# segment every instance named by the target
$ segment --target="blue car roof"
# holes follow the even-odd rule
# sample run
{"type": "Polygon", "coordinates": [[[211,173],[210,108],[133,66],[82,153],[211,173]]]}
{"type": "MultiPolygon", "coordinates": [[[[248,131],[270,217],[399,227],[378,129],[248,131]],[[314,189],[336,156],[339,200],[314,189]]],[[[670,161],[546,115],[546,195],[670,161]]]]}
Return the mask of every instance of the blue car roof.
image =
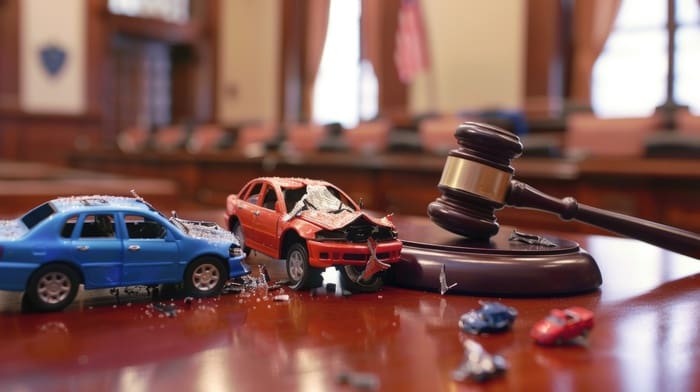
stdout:
{"type": "Polygon", "coordinates": [[[111,209],[117,208],[120,209],[125,209],[145,211],[151,210],[150,206],[140,198],[116,196],[93,195],[91,196],[74,196],[57,198],[50,201],[55,210],[63,212],[78,209],[82,209],[88,207],[92,209],[98,208],[111,209]]]}

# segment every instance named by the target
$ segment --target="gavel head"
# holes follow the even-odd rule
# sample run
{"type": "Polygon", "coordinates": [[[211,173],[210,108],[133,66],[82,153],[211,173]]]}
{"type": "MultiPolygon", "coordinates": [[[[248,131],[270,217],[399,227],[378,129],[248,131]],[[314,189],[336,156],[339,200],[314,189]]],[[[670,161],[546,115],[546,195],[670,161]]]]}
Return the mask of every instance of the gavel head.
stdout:
{"type": "Polygon", "coordinates": [[[494,126],[472,122],[465,122],[458,126],[455,136],[460,147],[449,152],[438,187],[442,195],[428,205],[428,214],[432,221],[441,227],[451,232],[474,239],[487,239],[496,234],[499,227],[494,214],[495,210],[502,208],[505,204],[514,170],[510,164],[511,160],[522,154],[523,146],[516,135],[494,126]]]}

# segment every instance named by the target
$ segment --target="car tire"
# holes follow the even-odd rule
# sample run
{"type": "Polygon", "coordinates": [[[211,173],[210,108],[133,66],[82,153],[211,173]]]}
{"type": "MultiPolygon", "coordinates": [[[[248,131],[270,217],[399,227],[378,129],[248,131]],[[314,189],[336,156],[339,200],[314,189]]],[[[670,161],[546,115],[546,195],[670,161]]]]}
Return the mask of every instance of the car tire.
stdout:
{"type": "Polygon", "coordinates": [[[245,239],[240,221],[236,220],[231,224],[230,231],[237,237],[240,246],[246,254],[250,254],[250,248],[246,247],[245,244],[245,239]]]}
{"type": "Polygon", "coordinates": [[[187,294],[194,297],[204,297],[216,295],[220,293],[225,283],[228,279],[225,267],[222,261],[213,257],[202,257],[190,263],[185,271],[184,280],[184,287],[187,294]]]}
{"type": "Polygon", "coordinates": [[[287,252],[286,265],[287,273],[291,283],[290,287],[295,290],[300,290],[309,289],[321,286],[322,282],[321,269],[310,266],[309,262],[308,253],[305,244],[297,242],[291,245],[287,252]]]}
{"type": "Polygon", "coordinates": [[[27,310],[41,312],[60,311],[69,305],[75,298],[77,294],[80,282],[78,273],[72,268],[66,265],[60,264],[50,264],[42,267],[32,274],[27,284],[23,299],[23,305],[27,307],[27,310]]]}
{"type": "Polygon", "coordinates": [[[340,279],[342,287],[347,290],[354,293],[365,293],[378,291],[383,285],[383,273],[381,272],[376,273],[369,281],[362,281],[358,279],[364,270],[364,267],[348,265],[338,267],[340,274],[340,279]]]}

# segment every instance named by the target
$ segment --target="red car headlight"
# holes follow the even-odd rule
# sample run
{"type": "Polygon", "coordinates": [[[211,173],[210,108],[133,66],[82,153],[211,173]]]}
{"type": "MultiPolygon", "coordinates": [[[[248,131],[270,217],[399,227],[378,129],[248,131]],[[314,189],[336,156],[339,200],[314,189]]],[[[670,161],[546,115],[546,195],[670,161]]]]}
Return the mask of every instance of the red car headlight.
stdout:
{"type": "Polygon", "coordinates": [[[347,236],[345,232],[338,230],[333,231],[327,230],[320,230],[315,235],[315,241],[347,241],[347,236]]]}

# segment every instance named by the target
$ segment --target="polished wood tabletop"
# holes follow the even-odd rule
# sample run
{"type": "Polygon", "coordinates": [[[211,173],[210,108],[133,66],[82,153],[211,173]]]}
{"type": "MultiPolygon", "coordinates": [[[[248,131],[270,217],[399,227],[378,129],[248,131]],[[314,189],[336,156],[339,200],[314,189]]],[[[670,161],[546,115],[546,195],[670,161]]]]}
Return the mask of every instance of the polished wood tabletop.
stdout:
{"type": "MultiPolygon", "coordinates": [[[[239,292],[227,293],[215,298],[190,300],[163,288],[156,295],[141,288],[121,292],[118,297],[105,290],[81,292],[73,305],[61,313],[33,314],[21,313],[21,295],[0,291],[0,391],[289,391],[366,390],[411,391],[498,390],[566,391],[570,390],[681,391],[700,390],[700,260],[688,258],[633,240],[600,236],[557,234],[578,243],[596,259],[604,281],[600,289],[584,294],[546,298],[491,298],[411,290],[387,286],[377,293],[345,295],[329,292],[295,292],[284,286],[271,290],[262,285],[239,292]],[[529,335],[530,328],[552,309],[579,305],[595,312],[595,325],[587,340],[556,347],[535,345],[529,335]],[[518,310],[518,316],[511,331],[499,334],[466,335],[458,329],[459,317],[485,300],[495,299],[518,310]],[[462,341],[469,337],[493,354],[503,355],[509,365],[502,376],[483,383],[453,381],[452,374],[465,357],[462,341]],[[343,375],[351,374],[359,384],[341,382],[343,375]]],[[[285,279],[284,262],[251,254],[248,261],[257,278],[260,264],[266,267],[272,281],[285,279]]],[[[326,272],[326,282],[335,282],[338,274],[326,272]]]]}

